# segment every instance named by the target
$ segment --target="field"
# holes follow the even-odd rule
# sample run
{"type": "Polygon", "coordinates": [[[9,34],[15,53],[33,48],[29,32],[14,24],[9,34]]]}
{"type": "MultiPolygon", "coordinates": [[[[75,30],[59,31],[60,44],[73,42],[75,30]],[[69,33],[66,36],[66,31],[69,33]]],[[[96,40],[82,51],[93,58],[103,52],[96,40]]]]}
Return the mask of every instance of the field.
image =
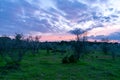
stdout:
{"type": "MultiPolygon", "coordinates": [[[[30,55],[29,53],[24,56],[24,58],[21,63],[21,67],[17,70],[11,70],[13,69],[7,70],[7,71],[1,68],[0,69],[0,80],[120,80],[120,59],[118,56],[114,62],[111,57],[112,56],[107,56],[103,55],[100,53],[88,54],[81,58],[79,62],[78,63],[62,64],[61,61],[62,58],[64,56],[60,54],[46,54],[45,50],[43,50],[38,53],[40,54],[36,54],[34,57],[31,53],[30,55]],[[97,56],[99,57],[96,57],[97,56]]],[[[0,65],[4,65],[4,63],[2,60],[3,63],[0,63],[0,65]]]]}

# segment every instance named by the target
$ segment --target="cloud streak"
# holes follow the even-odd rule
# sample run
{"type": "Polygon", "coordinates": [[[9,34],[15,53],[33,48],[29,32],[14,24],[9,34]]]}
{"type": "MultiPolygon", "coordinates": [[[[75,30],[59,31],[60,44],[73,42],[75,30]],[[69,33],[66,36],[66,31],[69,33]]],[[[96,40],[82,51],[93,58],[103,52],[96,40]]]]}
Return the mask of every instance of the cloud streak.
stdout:
{"type": "Polygon", "coordinates": [[[91,30],[95,28],[102,27],[106,27],[106,23],[108,25],[112,25],[111,27],[115,25],[119,25],[120,19],[120,9],[118,6],[120,3],[120,1],[119,0],[113,1],[115,0],[104,0],[104,3],[103,0],[61,0],[35,0],[37,1],[31,0],[0,0],[0,34],[11,34],[11,35],[17,32],[28,34],[29,34],[32,32],[38,33],[49,34],[53,33],[53,34],[57,33],[57,34],[61,33],[65,33],[72,29],[79,28],[83,29],[84,30],[91,30]]]}

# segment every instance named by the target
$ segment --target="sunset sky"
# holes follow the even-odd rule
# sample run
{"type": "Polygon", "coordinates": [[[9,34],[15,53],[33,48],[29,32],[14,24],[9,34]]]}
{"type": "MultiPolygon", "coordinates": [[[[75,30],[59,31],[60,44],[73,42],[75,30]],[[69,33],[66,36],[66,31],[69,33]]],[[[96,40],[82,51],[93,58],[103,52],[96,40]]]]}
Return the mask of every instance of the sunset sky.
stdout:
{"type": "Polygon", "coordinates": [[[94,39],[98,39],[103,37],[107,37],[112,40],[120,40],[120,0],[0,0],[0,35],[6,35],[11,36],[15,34],[16,33],[22,33],[27,36],[28,35],[40,35],[42,36],[41,40],[46,41],[66,40],[70,40],[74,39],[74,35],[71,35],[71,34],[67,32],[76,28],[80,28],[84,30],[91,28],[91,29],[88,33],[89,38],[94,39]]]}

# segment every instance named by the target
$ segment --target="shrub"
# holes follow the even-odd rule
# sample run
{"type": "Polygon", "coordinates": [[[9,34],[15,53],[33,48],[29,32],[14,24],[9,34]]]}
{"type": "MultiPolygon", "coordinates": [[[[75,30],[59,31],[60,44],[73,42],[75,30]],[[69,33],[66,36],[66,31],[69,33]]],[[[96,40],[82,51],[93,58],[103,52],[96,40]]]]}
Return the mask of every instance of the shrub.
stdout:
{"type": "Polygon", "coordinates": [[[72,54],[73,55],[71,55],[68,57],[69,63],[76,63],[77,61],[76,57],[72,54]]]}
{"type": "Polygon", "coordinates": [[[76,57],[74,56],[76,55],[71,54],[73,55],[68,56],[70,57],[65,56],[62,60],[63,65],[64,64],[69,63],[76,63],[78,61],[76,57]]]}
{"type": "Polygon", "coordinates": [[[63,65],[64,64],[69,63],[68,57],[66,55],[62,60],[63,65]]]}

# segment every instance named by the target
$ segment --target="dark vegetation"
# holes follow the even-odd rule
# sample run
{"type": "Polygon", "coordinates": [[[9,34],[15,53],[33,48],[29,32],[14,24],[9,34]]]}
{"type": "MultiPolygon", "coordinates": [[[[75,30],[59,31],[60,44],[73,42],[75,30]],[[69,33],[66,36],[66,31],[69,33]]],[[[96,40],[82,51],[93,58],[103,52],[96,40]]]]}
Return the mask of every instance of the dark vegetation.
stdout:
{"type": "MultiPolygon", "coordinates": [[[[77,37],[76,41],[70,41],[52,42],[41,42],[39,41],[41,37],[39,36],[37,36],[34,38],[31,36],[25,39],[23,35],[21,34],[16,34],[13,40],[7,36],[4,36],[0,37],[0,78],[4,80],[5,76],[11,73],[8,72],[17,71],[22,71],[23,64],[26,59],[30,60],[29,59],[29,58],[33,59],[35,57],[37,58],[31,62],[31,64],[29,60],[30,67],[31,66],[33,61],[33,63],[39,62],[36,60],[40,60],[40,64],[37,63],[38,69],[40,65],[44,66],[43,64],[47,65],[45,66],[50,66],[50,65],[55,63],[55,65],[60,64],[61,67],[58,68],[61,68],[66,67],[67,70],[68,65],[70,68],[70,64],[73,69],[75,66],[80,69],[84,68],[81,66],[87,67],[85,66],[87,65],[88,67],[91,63],[91,67],[90,71],[92,69],[97,71],[98,67],[97,68],[98,63],[96,62],[100,62],[99,65],[103,64],[106,65],[112,65],[114,63],[118,64],[120,60],[119,58],[120,56],[120,44],[118,43],[109,43],[108,41],[100,42],[89,42],[85,39],[86,37],[82,35],[81,34],[82,38],[78,36],[82,33],[75,33],[75,34],[77,37]],[[45,62],[43,61],[44,59],[46,56],[45,62]],[[50,63],[51,59],[53,61],[50,63]],[[79,64],[79,67],[77,67],[78,65],[76,64],[79,64]],[[96,65],[97,66],[92,66],[92,65],[96,65]],[[50,59],[48,58],[49,56],[50,58],[50,59]],[[47,59],[48,61],[48,62],[46,61],[47,59]],[[93,64],[92,62],[93,60],[93,64]],[[111,60],[111,64],[110,63],[111,60]],[[42,62],[44,63],[41,63],[42,62]],[[106,64],[105,63],[106,61],[106,64]]],[[[109,70],[105,72],[100,73],[102,74],[101,75],[107,74],[107,75],[111,76],[115,76],[116,75],[109,70]]],[[[96,80],[97,79],[97,75],[96,77],[90,77],[88,78],[92,78],[88,80],[96,80]]],[[[59,67],[57,65],[56,69],[54,66],[52,66],[55,70],[59,67]]],[[[95,75],[91,75],[92,71],[91,72],[90,74],[86,76],[90,76],[89,75],[93,76],[95,75]]],[[[98,80],[104,80],[104,78],[102,78],[98,80]]],[[[117,79],[119,77],[120,79],[120,76],[117,75],[117,79]]],[[[82,80],[86,80],[88,79],[83,78],[82,80]]],[[[79,78],[74,78],[77,80],[79,80],[79,78]]],[[[111,80],[116,80],[114,79],[108,79],[111,80]]],[[[75,75],[79,75],[78,73],[75,75]]],[[[19,80],[23,80],[25,79],[21,79],[19,80]]],[[[38,80],[40,79],[36,79],[34,80],[38,80]]],[[[84,31],[82,34],[85,33],[84,31]]],[[[36,73],[35,73],[35,74],[39,75],[36,73]]],[[[66,79],[67,78],[63,79],[66,80],[66,79]]],[[[51,77],[52,78],[53,74],[51,77]]],[[[86,69],[82,69],[84,70],[86,69]]],[[[100,76],[102,77],[104,76],[100,76]]],[[[17,78],[16,80],[18,80],[17,78]]],[[[55,78],[54,80],[56,80],[55,78]]],[[[106,78],[105,80],[107,80],[106,78]]],[[[102,67],[101,68],[102,70],[102,67]]],[[[53,71],[54,73],[54,70],[53,71]]],[[[82,72],[81,73],[82,75],[82,72]]]]}

